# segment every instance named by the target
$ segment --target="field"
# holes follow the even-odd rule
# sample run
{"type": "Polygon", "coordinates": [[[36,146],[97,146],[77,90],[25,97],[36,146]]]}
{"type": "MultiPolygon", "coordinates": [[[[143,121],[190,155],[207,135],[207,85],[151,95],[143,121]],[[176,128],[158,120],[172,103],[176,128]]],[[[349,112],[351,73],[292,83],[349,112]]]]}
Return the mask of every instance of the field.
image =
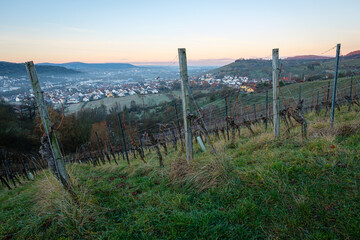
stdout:
{"type": "MultiPolygon", "coordinates": [[[[114,97],[106,98],[99,100],[87,102],[82,102],[80,103],[67,105],[66,109],[66,113],[69,114],[76,112],[82,109],[90,109],[94,108],[99,107],[104,104],[109,109],[117,103],[118,104],[123,107],[125,106],[130,107],[130,103],[134,100],[135,101],[137,105],[141,105],[141,107],[143,103],[142,98],[140,95],[131,95],[133,96],[118,97],[114,97]]],[[[159,103],[171,101],[173,100],[171,93],[170,92],[165,94],[162,93],[158,94],[144,95],[144,101],[147,106],[151,106],[159,104],[159,103]]],[[[180,96],[180,91],[174,91],[174,95],[180,96]]]]}
{"type": "Polygon", "coordinates": [[[329,129],[329,117],[323,114],[317,115],[313,112],[306,114],[309,125],[309,140],[301,140],[299,125],[289,135],[283,132],[279,140],[273,140],[272,129],[265,130],[262,125],[255,126],[256,137],[252,137],[244,128],[234,147],[223,139],[216,140],[215,145],[223,160],[218,164],[210,152],[203,153],[197,144],[194,150],[196,159],[186,166],[184,153],[169,147],[169,153],[164,157],[165,167],[160,169],[155,153],[147,151],[146,158],[149,163],[145,164],[138,159],[131,159],[131,166],[127,166],[122,160],[120,164],[108,164],[98,167],[82,164],[72,164],[67,166],[75,186],[75,190],[79,197],[80,205],[75,204],[46,170],[34,180],[13,190],[0,187],[0,239],[7,239],[207,239],[360,239],[360,208],[359,201],[360,157],[359,153],[360,145],[360,107],[355,107],[349,113],[345,105],[337,114],[334,129],[329,129]]]}

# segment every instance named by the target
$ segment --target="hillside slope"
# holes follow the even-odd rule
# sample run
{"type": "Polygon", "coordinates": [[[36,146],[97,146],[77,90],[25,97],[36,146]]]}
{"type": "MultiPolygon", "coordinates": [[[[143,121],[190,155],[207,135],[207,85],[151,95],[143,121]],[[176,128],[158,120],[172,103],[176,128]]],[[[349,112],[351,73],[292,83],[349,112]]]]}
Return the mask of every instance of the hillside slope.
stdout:
{"type": "Polygon", "coordinates": [[[39,65],[50,66],[56,66],[65,67],[70,69],[81,70],[101,70],[99,69],[106,70],[117,70],[126,69],[139,68],[139,67],[126,63],[92,63],[74,62],[70,62],[68,63],[63,63],[59,64],[51,63],[42,63],[39,65]]]}
{"type": "MultiPolygon", "coordinates": [[[[313,59],[292,58],[288,59],[281,59],[280,62],[282,66],[281,76],[289,77],[291,72],[292,77],[301,80],[315,80],[324,78],[333,74],[335,65],[335,58],[327,58],[321,59],[317,58],[313,59]]],[[[210,71],[209,72],[220,78],[226,75],[248,76],[252,79],[271,78],[272,70],[272,60],[256,59],[239,59],[232,63],[210,71]]],[[[360,73],[360,53],[348,56],[342,56],[340,59],[339,72],[341,76],[352,74],[356,75],[360,73]]]]}
{"type": "MultiPolygon", "coordinates": [[[[27,75],[25,65],[21,63],[1,62],[0,63],[0,75],[27,75]]],[[[36,70],[38,74],[49,74],[53,75],[60,74],[74,74],[79,73],[81,72],[72,69],[68,69],[64,67],[56,66],[44,66],[36,64],[36,70]]]]}
{"type": "Polygon", "coordinates": [[[218,164],[210,152],[202,153],[198,145],[195,145],[195,159],[188,167],[179,146],[176,152],[172,147],[165,158],[165,168],[159,168],[156,153],[146,153],[147,164],[142,163],[139,159],[132,159],[130,168],[121,159],[119,165],[109,164],[98,167],[82,164],[74,164],[67,167],[72,178],[81,203],[78,207],[60,188],[56,181],[47,171],[36,177],[35,181],[12,190],[0,189],[0,239],[30,239],[39,238],[54,239],[70,237],[76,239],[92,238],[111,239],[360,239],[360,214],[359,197],[360,161],[359,153],[360,145],[360,107],[355,107],[349,113],[344,106],[339,113],[337,110],[334,129],[329,128],[329,118],[313,113],[305,114],[309,123],[309,139],[304,141],[300,137],[299,125],[289,134],[283,133],[279,140],[273,140],[271,127],[266,132],[263,126],[258,125],[255,129],[255,138],[246,130],[241,130],[241,136],[233,147],[222,138],[216,140],[215,145],[225,162],[218,164]]]}

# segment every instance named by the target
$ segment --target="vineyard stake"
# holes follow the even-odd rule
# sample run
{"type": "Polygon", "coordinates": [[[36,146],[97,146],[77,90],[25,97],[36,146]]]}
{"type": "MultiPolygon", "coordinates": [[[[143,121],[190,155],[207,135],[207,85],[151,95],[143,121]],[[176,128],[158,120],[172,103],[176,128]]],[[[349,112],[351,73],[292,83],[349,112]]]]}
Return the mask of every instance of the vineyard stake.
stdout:
{"type": "Polygon", "coordinates": [[[176,102],[174,100],[174,105],[176,116],[177,121],[177,125],[179,136],[181,147],[182,151],[183,149],[183,143],[181,133],[180,121],[179,120],[177,106],[176,102]]]}
{"type": "Polygon", "coordinates": [[[267,130],[268,115],[268,90],[266,90],[266,102],[265,100],[266,104],[265,119],[265,129],[267,130]]]}
{"type": "Polygon", "coordinates": [[[337,44],[336,58],[335,67],[333,90],[332,98],[331,113],[330,126],[333,127],[334,118],[335,114],[336,101],[337,87],[338,69],[339,64],[339,60],[340,50],[341,44],[337,44]]]}
{"type": "Polygon", "coordinates": [[[352,91],[353,87],[353,78],[351,75],[350,87],[349,102],[349,106],[348,111],[352,110],[351,109],[352,101],[352,93],[353,89],[352,91]]]}
{"type": "Polygon", "coordinates": [[[52,125],[46,105],[44,99],[43,92],[41,88],[33,61],[25,62],[26,69],[30,79],[33,91],[39,110],[43,126],[48,137],[49,144],[51,147],[51,151],[54,159],[47,159],[50,167],[53,173],[58,179],[62,185],[69,190],[72,191],[72,187],[70,179],[65,167],[64,161],[61,152],[59,144],[57,140],[55,132],[51,133],[53,130],[51,127],[52,125]]]}
{"type": "Polygon", "coordinates": [[[101,161],[102,159],[103,164],[105,164],[104,154],[103,153],[102,148],[100,144],[99,138],[97,132],[95,132],[96,137],[98,146],[98,152],[100,156],[101,161]]]}
{"type": "Polygon", "coordinates": [[[178,50],[179,62],[180,70],[181,84],[182,98],[183,114],[184,126],[185,140],[186,158],[188,165],[193,158],[192,139],[191,125],[191,121],[188,117],[188,113],[190,112],[189,99],[189,95],[188,88],[189,84],[187,68],[186,49],[184,48],[179,48],[178,50]]]}
{"type": "Polygon", "coordinates": [[[273,111],[274,131],[274,138],[278,138],[280,134],[279,109],[279,100],[278,91],[279,64],[279,49],[273,49],[272,52],[272,70],[273,90],[273,111]]]}
{"type": "Polygon", "coordinates": [[[122,137],[123,143],[123,151],[125,151],[125,153],[128,165],[130,165],[130,163],[127,150],[126,145],[125,138],[124,134],[123,127],[121,119],[121,116],[119,112],[118,115],[118,119],[120,127],[122,137]]]}
{"type": "Polygon", "coordinates": [[[228,116],[228,106],[227,102],[228,103],[227,99],[229,98],[225,97],[224,99],[225,101],[225,108],[226,122],[227,138],[228,142],[229,140],[229,131],[228,116]]]}

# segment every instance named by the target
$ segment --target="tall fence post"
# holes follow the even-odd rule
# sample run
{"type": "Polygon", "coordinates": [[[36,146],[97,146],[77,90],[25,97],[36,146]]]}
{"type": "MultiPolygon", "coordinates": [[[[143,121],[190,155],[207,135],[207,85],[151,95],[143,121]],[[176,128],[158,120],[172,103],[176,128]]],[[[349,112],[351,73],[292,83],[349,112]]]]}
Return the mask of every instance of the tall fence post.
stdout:
{"type": "Polygon", "coordinates": [[[127,149],[125,138],[125,137],[123,129],[123,125],[121,120],[121,116],[119,112],[118,114],[118,119],[120,127],[122,137],[123,143],[123,150],[125,153],[128,165],[130,165],[128,154],[127,149]]]}
{"type": "Polygon", "coordinates": [[[144,156],[142,157],[145,157],[145,153],[143,147],[142,137],[142,133],[139,126],[137,126],[137,128],[139,136],[139,141],[142,155],[144,156]]]}
{"type": "Polygon", "coordinates": [[[266,103],[265,118],[265,128],[267,131],[268,116],[268,90],[266,90],[266,103]]]}
{"type": "Polygon", "coordinates": [[[330,95],[330,82],[329,80],[328,85],[327,92],[326,101],[329,101],[330,95]]]}
{"type": "Polygon", "coordinates": [[[103,164],[105,164],[104,154],[103,153],[101,145],[99,139],[97,132],[95,132],[96,137],[98,146],[98,151],[101,161],[102,159],[103,164]]]}
{"type": "Polygon", "coordinates": [[[272,52],[272,70],[273,90],[273,112],[274,132],[274,138],[278,138],[280,134],[280,128],[279,109],[278,101],[279,99],[278,92],[279,92],[278,88],[279,66],[279,49],[273,49],[272,52]]]}
{"type": "Polygon", "coordinates": [[[336,101],[337,85],[338,71],[339,60],[340,50],[341,44],[337,44],[336,58],[335,67],[334,79],[333,90],[332,98],[331,113],[330,126],[333,127],[334,117],[335,113],[336,101]]]}
{"type": "Polygon", "coordinates": [[[52,125],[46,105],[44,99],[43,92],[41,88],[33,61],[25,62],[26,69],[30,79],[34,95],[40,112],[41,120],[48,138],[49,145],[53,156],[53,160],[47,158],[49,166],[51,170],[58,179],[63,186],[68,189],[72,189],[71,182],[65,167],[64,161],[61,152],[59,144],[57,140],[55,132],[52,131],[52,125]]]}
{"type": "Polygon", "coordinates": [[[319,99],[320,93],[321,92],[317,91],[317,98],[316,105],[319,105],[319,99]]]}
{"type": "Polygon", "coordinates": [[[349,97],[349,106],[348,111],[352,110],[351,109],[352,103],[352,100],[353,96],[352,98],[353,93],[352,95],[353,89],[353,77],[351,76],[350,84],[350,88],[349,92],[350,90],[349,97]]]}
{"type": "Polygon", "coordinates": [[[255,123],[257,118],[256,109],[256,104],[253,104],[254,117],[254,121],[255,123]]]}
{"type": "Polygon", "coordinates": [[[184,125],[185,143],[186,155],[187,163],[189,164],[192,159],[193,155],[192,142],[192,138],[191,123],[189,118],[188,120],[188,113],[190,112],[189,99],[189,95],[188,88],[189,84],[187,68],[186,49],[184,48],[178,48],[179,64],[180,69],[181,85],[182,97],[183,115],[184,125]]]}
{"type": "Polygon", "coordinates": [[[181,149],[183,149],[183,144],[181,130],[180,123],[178,115],[177,105],[175,101],[174,103],[174,105],[176,116],[177,122],[177,126],[179,134],[180,143],[181,145],[181,149]]]}
{"type": "Polygon", "coordinates": [[[226,121],[226,125],[227,137],[228,142],[229,140],[229,130],[228,115],[228,99],[225,95],[225,107],[226,121]]]}

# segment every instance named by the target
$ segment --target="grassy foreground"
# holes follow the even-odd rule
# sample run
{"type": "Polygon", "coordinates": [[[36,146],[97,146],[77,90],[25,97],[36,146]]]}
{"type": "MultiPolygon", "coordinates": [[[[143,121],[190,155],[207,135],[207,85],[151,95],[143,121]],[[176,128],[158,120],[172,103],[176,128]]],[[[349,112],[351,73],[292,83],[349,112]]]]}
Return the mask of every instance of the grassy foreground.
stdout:
{"type": "Polygon", "coordinates": [[[147,153],[147,165],[134,158],[130,168],[122,161],[120,165],[110,164],[99,167],[75,164],[68,166],[76,191],[80,198],[80,206],[76,205],[67,194],[63,192],[54,178],[46,171],[32,182],[12,190],[0,188],[0,239],[360,239],[360,203],[359,192],[360,170],[360,117],[359,108],[349,113],[344,106],[336,116],[336,123],[334,129],[329,128],[329,118],[309,113],[306,117],[309,122],[309,140],[303,141],[299,136],[299,125],[289,134],[283,134],[279,140],[273,141],[271,129],[265,131],[263,126],[256,126],[256,137],[252,137],[243,129],[234,147],[222,139],[216,141],[215,145],[224,161],[220,164],[216,162],[211,153],[202,153],[198,147],[195,148],[195,159],[188,167],[184,161],[184,153],[172,149],[165,158],[165,168],[159,168],[156,154],[147,153]]]}

